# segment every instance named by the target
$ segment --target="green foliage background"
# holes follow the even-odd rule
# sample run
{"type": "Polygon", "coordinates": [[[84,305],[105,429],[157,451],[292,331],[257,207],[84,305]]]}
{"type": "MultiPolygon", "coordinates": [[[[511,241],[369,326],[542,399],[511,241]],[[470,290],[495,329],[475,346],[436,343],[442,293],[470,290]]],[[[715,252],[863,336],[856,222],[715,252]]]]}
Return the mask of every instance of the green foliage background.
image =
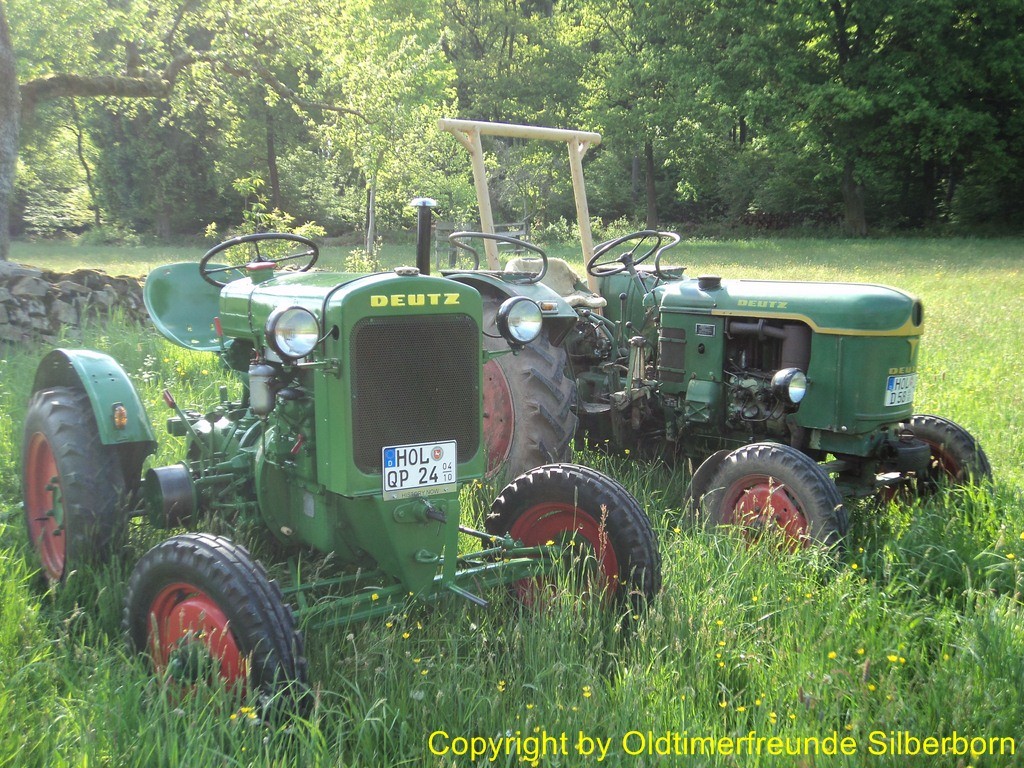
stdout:
{"type": "MultiPolygon", "coordinates": [[[[24,124],[13,227],[27,235],[46,235],[98,226],[163,238],[197,234],[213,221],[223,230],[235,224],[241,207],[231,181],[256,176],[266,180],[270,204],[338,235],[364,230],[368,205],[386,230],[411,226],[408,199],[425,194],[441,200],[441,216],[456,221],[475,219],[467,158],[450,136],[437,134],[435,120],[447,116],[598,130],[606,140],[587,156],[593,212],[603,218],[672,222],[707,232],[805,227],[862,234],[870,228],[968,227],[975,231],[1019,229],[1024,185],[1024,13],[1018,0],[808,0],[697,2],[598,0],[351,0],[329,4],[314,0],[80,3],[69,6],[33,0],[4,0],[23,88],[57,73],[94,77],[164,77],[173,62],[184,62],[169,100],[79,97],[40,101],[24,124]]],[[[500,219],[530,219],[538,226],[574,217],[563,147],[493,141],[492,184],[500,219]]]]}

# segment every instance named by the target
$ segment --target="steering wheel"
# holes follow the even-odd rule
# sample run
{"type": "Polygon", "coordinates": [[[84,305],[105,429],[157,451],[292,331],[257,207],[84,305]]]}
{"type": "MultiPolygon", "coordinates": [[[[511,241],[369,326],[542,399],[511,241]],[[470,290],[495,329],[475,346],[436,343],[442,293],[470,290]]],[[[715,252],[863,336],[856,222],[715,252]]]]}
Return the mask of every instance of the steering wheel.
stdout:
{"type": "Polygon", "coordinates": [[[534,244],[506,235],[480,232],[462,231],[453,233],[448,237],[449,243],[460,249],[467,251],[471,254],[474,260],[474,270],[479,270],[480,256],[478,250],[463,241],[476,239],[485,240],[491,240],[501,243],[513,245],[518,249],[526,250],[537,254],[541,261],[540,270],[536,273],[506,273],[506,279],[519,284],[533,284],[539,282],[546,274],[548,264],[546,252],[534,244]],[[515,274],[515,278],[508,277],[515,274]]]}
{"type": "Polygon", "coordinates": [[[288,233],[267,232],[239,236],[222,242],[206,252],[199,263],[199,272],[205,281],[215,286],[222,287],[228,282],[216,279],[213,275],[233,271],[237,272],[239,277],[244,277],[249,272],[276,269],[280,263],[302,259],[307,261],[296,271],[303,272],[308,271],[316,262],[319,256],[319,248],[312,240],[296,234],[288,233]],[[250,244],[246,262],[241,264],[212,267],[208,266],[211,259],[217,255],[232,248],[250,244]],[[264,241],[286,241],[305,246],[304,250],[280,256],[269,256],[260,252],[259,243],[264,241]]]}
{"type": "Polygon", "coordinates": [[[607,276],[620,273],[645,261],[655,254],[657,264],[663,251],[677,244],[680,239],[678,235],[671,232],[651,230],[641,230],[603,242],[596,246],[593,256],[587,261],[587,273],[596,276],[607,276]],[[636,241],[632,247],[611,258],[604,258],[617,246],[631,241],[636,241]],[[642,250],[639,256],[635,255],[642,250]]]}

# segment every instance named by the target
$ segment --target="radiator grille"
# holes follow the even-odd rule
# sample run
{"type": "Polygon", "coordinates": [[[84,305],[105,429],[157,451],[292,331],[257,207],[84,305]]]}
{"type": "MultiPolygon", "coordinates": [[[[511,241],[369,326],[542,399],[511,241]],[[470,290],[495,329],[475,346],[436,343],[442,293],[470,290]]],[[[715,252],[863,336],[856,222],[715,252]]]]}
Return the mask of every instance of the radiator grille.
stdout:
{"type": "Polygon", "coordinates": [[[466,315],[365,318],[353,328],[351,376],[352,381],[353,451],[357,467],[367,474],[379,474],[381,470],[381,451],[383,447],[455,439],[458,445],[458,462],[467,461],[478,451],[480,436],[480,333],[475,321],[466,315]]]}

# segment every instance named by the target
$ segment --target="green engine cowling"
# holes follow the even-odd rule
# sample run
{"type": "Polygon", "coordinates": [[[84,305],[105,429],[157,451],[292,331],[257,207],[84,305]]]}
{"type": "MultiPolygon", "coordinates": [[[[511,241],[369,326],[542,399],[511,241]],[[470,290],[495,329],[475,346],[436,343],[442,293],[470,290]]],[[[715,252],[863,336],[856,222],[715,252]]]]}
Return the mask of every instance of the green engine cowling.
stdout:
{"type": "MultiPolygon", "coordinates": [[[[197,506],[250,506],[280,541],[335,553],[340,561],[368,569],[379,568],[398,579],[411,593],[430,588],[440,567],[454,574],[456,558],[443,555],[457,550],[459,516],[458,489],[461,483],[483,476],[486,460],[482,436],[482,301],[471,286],[401,268],[394,273],[370,275],[282,273],[233,281],[220,290],[217,325],[224,341],[224,361],[241,372],[247,383],[245,403],[225,405],[212,421],[211,450],[205,450],[206,433],[193,437],[188,465],[197,506]],[[434,467],[447,467],[451,477],[415,491],[405,477],[409,447],[444,454],[434,467]],[[294,333],[291,321],[277,322],[285,313],[316,324],[306,339],[313,349],[299,359],[282,354],[295,339],[274,337],[294,333]],[[384,449],[400,447],[397,466],[385,467],[384,449]]],[[[168,467],[166,486],[183,479],[183,471],[168,467]]],[[[204,420],[194,419],[192,431],[204,420]]]]}
{"type": "Polygon", "coordinates": [[[644,336],[649,353],[645,374],[655,381],[671,432],[703,442],[704,452],[746,442],[753,436],[783,439],[804,449],[866,457],[877,453],[881,443],[892,439],[889,429],[912,416],[918,344],[923,331],[922,302],[907,293],[883,285],[746,280],[726,281],[716,277],[677,280],[657,285],[648,273],[644,292],[627,273],[601,279],[601,292],[609,301],[608,315],[614,320],[625,319],[644,336]],[[772,381],[776,372],[794,367],[807,375],[804,399],[777,410],[772,381]]]}

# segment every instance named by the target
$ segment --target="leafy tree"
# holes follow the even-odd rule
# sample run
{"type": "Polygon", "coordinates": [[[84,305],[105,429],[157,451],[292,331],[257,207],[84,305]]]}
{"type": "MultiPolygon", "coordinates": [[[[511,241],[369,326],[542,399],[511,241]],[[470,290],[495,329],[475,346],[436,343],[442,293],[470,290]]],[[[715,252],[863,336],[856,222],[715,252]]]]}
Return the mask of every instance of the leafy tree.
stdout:
{"type": "Polygon", "coordinates": [[[782,0],[764,5],[737,0],[720,7],[737,33],[723,46],[720,58],[735,76],[719,82],[747,82],[746,115],[754,133],[778,161],[798,158],[820,183],[833,182],[841,192],[845,229],[852,235],[866,234],[870,209],[877,218],[884,205],[903,209],[902,217],[920,224],[935,217],[939,202],[952,203],[956,180],[979,146],[991,145],[1001,122],[978,91],[1007,91],[982,63],[988,37],[1002,41],[1014,54],[1001,60],[1020,68],[1020,25],[1006,24],[1004,3],[997,0],[966,7],[954,0],[782,0]]]}
{"type": "Polygon", "coordinates": [[[20,168],[16,186],[16,203],[27,230],[32,234],[46,236],[69,230],[80,230],[91,224],[100,225],[94,178],[95,148],[88,139],[77,111],[72,101],[65,105],[52,104],[47,106],[47,130],[36,130],[22,143],[20,168]]]}
{"type": "Polygon", "coordinates": [[[207,128],[202,108],[198,108],[195,114],[176,118],[171,115],[169,105],[165,103],[135,106],[127,111],[114,109],[99,110],[92,122],[92,134],[100,151],[97,166],[97,177],[106,209],[113,220],[139,232],[152,232],[159,238],[166,239],[177,233],[198,234],[208,222],[224,212],[225,202],[219,195],[209,172],[214,148],[212,131],[207,128]]]}
{"type": "Polygon", "coordinates": [[[16,156],[22,127],[31,123],[37,105],[57,99],[80,96],[115,96],[123,98],[167,98],[180,74],[195,61],[199,50],[180,39],[198,15],[188,0],[179,5],[135,3],[114,7],[98,0],[85,0],[70,7],[17,0],[5,4],[10,10],[15,32],[23,33],[21,49],[32,54],[32,61],[22,61],[20,82],[15,66],[14,47],[4,5],[0,5],[0,103],[5,108],[0,110],[0,258],[6,259],[9,250],[8,225],[10,194],[13,187],[16,156]]]}
{"type": "Polygon", "coordinates": [[[582,26],[589,28],[596,54],[585,71],[584,80],[587,89],[589,112],[612,145],[641,159],[645,181],[646,225],[654,229],[659,224],[655,146],[664,134],[663,126],[670,123],[676,100],[668,88],[665,60],[665,5],[622,3],[611,0],[589,0],[578,7],[582,26]]]}
{"type": "MultiPolygon", "coordinates": [[[[752,214],[842,215],[848,231],[858,235],[877,223],[923,226],[942,221],[1017,222],[1024,182],[1024,7],[1016,0],[660,0],[275,0],[76,0],[74,4],[0,0],[0,220],[7,221],[12,201],[38,232],[112,220],[163,234],[196,230],[208,221],[235,224],[241,201],[231,183],[237,178],[264,178],[268,208],[292,211],[299,221],[321,220],[334,233],[365,225],[370,250],[378,228],[411,224],[408,198],[424,193],[438,198],[454,218],[467,217],[473,202],[465,154],[447,137],[437,137],[434,122],[442,115],[600,130],[606,141],[588,156],[588,185],[596,213],[648,220],[746,216],[752,214]],[[20,141],[22,184],[13,186],[20,141]]],[[[498,215],[555,221],[573,215],[563,148],[543,142],[494,141],[489,143],[498,215]]],[[[0,258],[7,254],[7,228],[0,225],[0,258]]]]}
{"type": "MultiPolygon", "coordinates": [[[[399,0],[367,0],[338,7],[334,13],[314,18],[309,31],[329,53],[319,63],[320,77],[308,87],[315,94],[343,94],[350,114],[323,121],[315,130],[322,145],[342,147],[361,174],[367,210],[365,250],[372,253],[376,239],[378,208],[382,202],[391,222],[401,218],[409,201],[412,173],[419,167],[439,112],[452,97],[452,71],[440,52],[440,30],[433,14],[423,12],[423,3],[404,3],[399,0]],[[379,199],[383,189],[386,199],[379,199]]],[[[420,186],[427,179],[421,179],[411,185],[420,186]]]]}

